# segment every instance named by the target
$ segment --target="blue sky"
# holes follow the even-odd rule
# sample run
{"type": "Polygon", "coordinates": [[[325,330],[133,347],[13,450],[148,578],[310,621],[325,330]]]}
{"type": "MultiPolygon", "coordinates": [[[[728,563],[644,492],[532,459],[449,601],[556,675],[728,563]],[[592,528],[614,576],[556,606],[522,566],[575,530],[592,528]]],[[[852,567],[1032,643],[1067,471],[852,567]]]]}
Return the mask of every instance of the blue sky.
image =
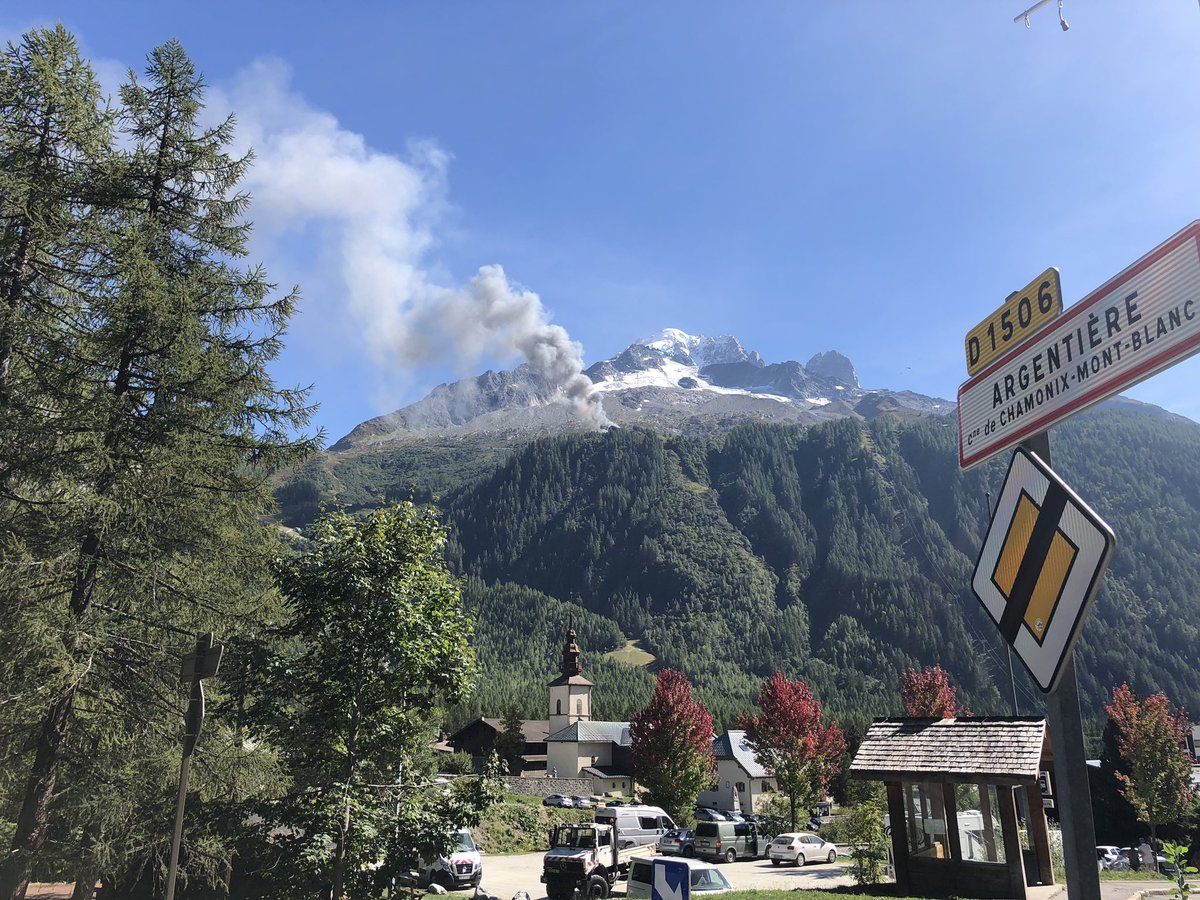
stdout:
{"type": "MultiPolygon", "coordinates": [[[[456,304],[483,266],[501,265],[513,296],[538,295],[546,319],[568,331],[589,364],[669,325],[696,334],[732,333],[772,362],[837,348],[852,359],[864,387],[905,388],[952,399],[965,376],[964,333],[1050,264],[1059,267],[1068,306],[1200,215],[1200,9],[1193,0],[1065,0],[1066,34],[1052,2],[1022,26],[1011,21],[1027,2],[757,2],[718,5],[675,2],[345,3],[14,3],[0,8],[0,33],[12,39],[31,26],[62,20],[109,85],[168,37],[180,38],[211,86],[212,111],[233,110],[260,160],[247,185],[254,195],[255,255],[282,284],[300,283],[305,300],[275,374],[283,384],[311,383],[331,442],[363,420],[413,401],[438,382],[521,360],[512,343],[430,311],[442,305],[469,320],[472,306],[456,304]]],[[[1157,375],[1129,394],[1200,420],[1200,359],[1157,375]]]]}

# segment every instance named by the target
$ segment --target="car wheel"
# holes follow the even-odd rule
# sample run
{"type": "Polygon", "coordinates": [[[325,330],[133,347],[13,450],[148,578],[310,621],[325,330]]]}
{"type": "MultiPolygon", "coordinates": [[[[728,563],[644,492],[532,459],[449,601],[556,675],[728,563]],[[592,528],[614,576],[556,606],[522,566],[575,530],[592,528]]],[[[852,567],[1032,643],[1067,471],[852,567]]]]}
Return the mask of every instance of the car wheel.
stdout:
{"type": "Polygon", "coordinates": [[[781,859],[777,858],[772,858],[772,864],[777,867],[781,865],[782,861],[781,859]]]}
{"type": "Polygon", "coordinates": [[[733,848],[729,848],[725,853],[724,858],[727,863],[732,863],[736,861],[737,856],[736,852],[733,848]]]}
{"type": "Polygon", "coordinates": [[[593,876],[589,879],[588,888],[588,895],[589,900],[605,900],[609,894],[609,886],[607,880],[600,876],[593,876]]]}
{"type": "Polygon", "coordinates": [[[452,890],[454,887],[454,883],[449,873],[442,871],[437,871],[431,880],[447,890],[452,890]]]}
{"type": "Polygon", "coordinates": [[[684,857],[691,858],[695,856],[695,850],[694,846],[688,845],[683,848],[682,854],[684,857]]]}
{"type": "Polygon", "coordinates": [[[831,864],[836,861],[836,850],[830,850],[827,857],[827,862],[831,864]]]}
{"type": "Polygon", "coordinates": [[[795,859],[794,864],[798,867],[803,867],[806,863],[806,859],[803,853],[798,853],[795,859]]]}

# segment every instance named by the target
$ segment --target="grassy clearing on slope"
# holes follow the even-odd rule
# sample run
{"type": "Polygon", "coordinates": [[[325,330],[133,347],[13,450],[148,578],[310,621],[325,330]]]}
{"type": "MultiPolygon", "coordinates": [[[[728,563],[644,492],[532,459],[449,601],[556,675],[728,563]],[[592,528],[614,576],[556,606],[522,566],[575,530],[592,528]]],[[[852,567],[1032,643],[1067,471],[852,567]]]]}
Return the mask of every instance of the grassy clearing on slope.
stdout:
{"type": "Polygon", "coordinates": [[[627,640],[624,647],[608,652],[604,657],[616,663],[630,667],[645,668],[656,662],[656,658],[652,654],[638,646],[638,642],[634,640],[627,640]]]}
{"type": "Polygon", "coordinates": [[[593,809],[568,809],[541,806],[541,798],[509,794],[504,800],[489,809],[479,827],[473,830],[473,836],[484,854],[528,853],[547,849],[550,829],[557,824],[590,821],[595,817],[593,809]]]}

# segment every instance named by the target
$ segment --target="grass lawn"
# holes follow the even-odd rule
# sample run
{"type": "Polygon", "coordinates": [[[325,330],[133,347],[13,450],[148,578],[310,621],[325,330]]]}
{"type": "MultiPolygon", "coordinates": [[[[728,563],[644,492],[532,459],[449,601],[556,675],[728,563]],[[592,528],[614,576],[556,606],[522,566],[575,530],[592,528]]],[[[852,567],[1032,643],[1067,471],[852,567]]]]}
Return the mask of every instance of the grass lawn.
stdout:
{"type": "MultiPolygon", "coordinates": [[[[896,898],[901,897],[894,882],[872,886],[835,888],[815,890],[753,890],[735,891],[721,895],[723,900],[880,900],[880,898],[896,898]]],[[[913,900],[923,900],[923,898],[913,898],[913,900]]]]}
{"type": "Polygon", "coordinates": [[[637,641],[628,640],[624,647],[607,653],[605,657],[619,664],[631,667],[639,667],[644,668],[654,663],[656,659],[652,654],[637,646],[637,641]]]}

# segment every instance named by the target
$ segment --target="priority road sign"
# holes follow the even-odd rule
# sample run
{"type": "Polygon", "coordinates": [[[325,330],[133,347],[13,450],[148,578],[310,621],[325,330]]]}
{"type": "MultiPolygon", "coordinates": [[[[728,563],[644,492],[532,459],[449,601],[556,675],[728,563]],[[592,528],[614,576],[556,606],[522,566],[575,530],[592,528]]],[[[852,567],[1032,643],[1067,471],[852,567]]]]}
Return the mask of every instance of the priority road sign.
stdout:
{"type": "Polygon", "coordinates": [[[1110,527],[1035,454],[1022,447],[1016,450],[976,565],[971,587],[1043,692],[1053,692],[1092,603],[1116,540],[1110,527]]]}
{"type": "Polygon", "coordinates": [[[968,380],[958,389],[959,465],[967,470],[1062,420],[1200,351],[1200,222],[1196,220],[968,380]]]}

